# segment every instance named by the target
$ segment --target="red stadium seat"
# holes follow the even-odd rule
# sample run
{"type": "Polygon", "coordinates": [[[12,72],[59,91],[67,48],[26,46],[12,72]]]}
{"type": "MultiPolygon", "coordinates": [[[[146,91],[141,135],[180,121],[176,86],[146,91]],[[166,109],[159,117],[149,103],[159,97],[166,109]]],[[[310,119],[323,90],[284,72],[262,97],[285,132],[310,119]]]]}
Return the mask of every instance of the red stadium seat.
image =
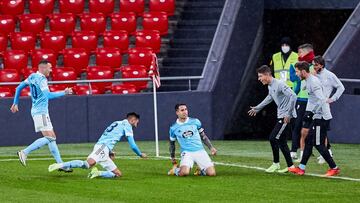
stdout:
{"type": "MultiPolygon", "coordinates": [[[[91,66],[93,67],[88,67],[87,74],[87,78],[88,80],[107,79],[113,79],[113,71],[111,67],[107,66],[91,66]]],[[[91,83],[92,88],[93,87],[97,87],[99,89],[100,93],[104,93],[105,90],[111,88],[111,82],[99,82],[97,83],[91,83]]]]}
{"type": "Polygon", "coordinates": [[[92,13],[103,13],[104,15],[108,15],[114,12],[115,1],[113,0],[89,0],[89,11],[92,13]]]}
{"type": "Polygon", "coordinates": [[[103,46],[106,47],[110,47],[119,48],[121,51],[121,53],[126,53],[128,52],[129,42],[129,38],[126,31],[107,31],[103,33],[103,46]]]}
{"type": "Polygon", "coordinates": [[[135,41],[136,47],[151,47],[154,53],[158,53],[160,52],[161,44],[161,39],[159,31],[153,30],[146,30],[142,31],[137,31],[136,34],[136,43],[135,41]]]}
{"type": "Polygon", "coordinates": [[[0,34],[0,54],[1,56],[4,52],[5,51],[6,51],[8,43],[8,39],[7,36],[6,36],[2,34],[0,34]]]}
{"type": "Polygon", "coordinates": [[[49,84],[49,88],[50,92],[55,92],[62,91],[66,88],[62,85],[54,84],[50,85],[49,84]]]}
{"type": "Polygon", "coordinates": [[[138,92],[135,85],[129,84],[113,84],[111,88],[113,94],[131,94],[136,93],[138,92]]]}
{"type": "Polygon", "coordinates": [[[106,28],[106,19],[104,15],[100,13],[85,13],[81,15],[80,16],[81,20],[80,21],[80,26],[82,31],[93,31],[97,34],[104,32],[106,28]]]}
{"type": "Polygon", "coordinates": [[[14,19],[13,16],[9,15],[0,15],[0,33],[1,33],[7,36],[11,33],[14,32],[15,28],[15,24],[16,24],[14,19]]]}
{"type": "Polygon", "coordinates": [[[120,12],[133,12],[137,14],[139,17],[144,12],[145,2],[144,0],[120,0],[120,12]]]}
{"type": "Polygon", "coordinates": [[[80,73],[85,72],[89,62],[89,56],[84,48],[71,48],[69,49],[64,49],[63,52],[63,62],[65,67],[74,67],[77,74],[78,75],[80,75],[80,73]]]}
{"type": "Polygon", "coordinates": [[[75,30],[75,26],[76,24],[74,15],[70,13],[62,13],[58,14],[53,14],[49,15],[50,21],[49,20],[50,30],[53,31],[61,31],[66,35],[71,35],[74,30],[75,30]]]}
{"type": "Polygon", "coordinates": [[[69,13],[78,14],[83,13],[84,9],[85,0],[59,0],[59,4],[60,12],[63,13],[69,13]]]}
{"type": "Polygon", "coordinates": [[[45,22],[44,17],[40,14],[24,14],[19,16],[20,28],[21,31],[24,32],[32,32],[34,35],[35,36],[41,32],[44,31],[45,26],[45,22]]]}
{"type": "Polygon", "coordinates": [[[75,48],[84,48],[87,52],[89,54],[97,48],[97,36],[95,32],[91,31],[77,31],[79,32],[74,32],[72,38],[72,47],[75,48]]]}
{"type": "Polygon", "coordinates": [[[120,50],[117,48],[98,48],[96,51],[96,64],[99,66],[108,66],[114,69],[114,70],[118,70],[120,67],[122,63],[122,58],[120,50]]]}
{"type": "Polygon", "coordinates": [[[44,15],[44,16],[52,13],[54,9],[55,0],[30,0],[29,3],[29,7],[30,13],[34,13],[44,15]]]}
{"type": "Polygon", "coordinates": [[[26,87],[21,91],[20,96],[24,97],[28,97],[31,96],[30,87],[28,87],[30,86],[26,87]]]}
{"type": "MultiPolygon", "coordinates": [[[[20,82],[20,76],[17,70],[15,69],[3,69],[1,70],[0,71],[0,82],[20,82]]],[[[14,92],[17,85],[11,85],[7,86],[3,86],[10,88],[11,91],[14,92]]]]}
{"type": "Polygon", "coordinates": [[[0,3],[0,13],[2,14],[15,16],[18,15],[23,14],[25,6],[25,0],[1,0],[0,3]]]}
{"type": "Polygon", "coordinates": [[[175,0],[150,0],[149,5],[150,11],[153,12],[166,12],[168,16],[173,16],[175,11],[175,0]]]}
{"type": "Polygon", "coordinates": [[[23,50],[26,52],[28,52],[34,49],[35,47],[36,38],[35,37],[32,32],[13,32],[15,33],[11,33],[10,36],[11,46],[13,50],[23,50]]]}
{"type": "Polygon", "coordinates": [[[129,49],[129,54],[128,61],[129,65],[143,65],[145,66],[147,70],[149,70],[152,60],[152,55],[153,53],[151,48],[146,47],[142,48],[141,47],[139,48],[133,48],[129,49]]]}
{"type": "Polygon", "coordinates": [[[160,33],[160,35],[167,35],[168,33],[168,18],[165,12],[152,12],[148,13],[144,13],[143,18],[143,29],[146,30],[158,30],[160,33]]]}
{"type": "Polygon", "coordinates": [[[36,68],[41,60],[48,60],[51,64],[54,69],[56,66],[57,57],[57,53],[50,49],[36,49],[32,51],[31,50],[32,67],[36,68]]]}
{"type": "Polygon", "coordinates": [[[91,92],[90,94],[90,89],[89,85],[76,85],[78,86],[74,86],[73,90],[76,95],[82,95],[97,94],[101,94],[99,90],[96,86],[91,86],[91,92]]]}
{"type": "Polygon", "coordinates": [[[4,53],[4,68],[7,69],[16,69],[19,71],[20,71],[27,68],[28,61],[27,54],[22,50],[9,50],[4,53]]]}
{"type": "Polygon", "coordinates": [[[25,80],[27,78],[33,73],[36,73],[38,69],[39,68],[25,68],[21,70],[25,80]]]}
{"type": "Polygon", "coordinates": [[[52,31],[48,32],[42,32],[40,35],[40,40],[41,48],[46,49],[52,49],[57,54],[62,52],[62,51],[66,46],[66,38],[63,32],[59,31],[52,31]]]}
{"type": "MultiPolygon", "coordinates": [[[[121,68],[122,76],[122,78],[147,78],[149,77],[148,74],[146,67],[141,65],[128,65],[130,66],[125,66],[121,68]]],[[[147,88],[148,81],[134,81],[132,82],[123,82],[124,85],[129,85],[127,84],[135,85],[137,90],[140,91],[147,88]]]]}
{"type": "Polygon", "coordinates": [[[122,12],[118,13],[115,13],[111,15],[111,30],[124,30],[128,32],[128,34],[135,34],[135,33],[137,26],[136,14],[132,12],[122,12]]]}
{"type": "Polygon", "coordinates": [[[14,95],[14,94],[11,90],[10,88],[2,86],[0,86],[0,97],[4,98],[5,97],[13,97],[14,95]]]}
{"type": "MultiPolygon", "coordinates": [[[[77,75],[75,69],[71,67],[60,67],[62,68],[57,68],[53,69],[52,74],[52,80],[55,81],[64,81],[73,80],[77,80],[77,75]]],[[[76,84],[74,83],[63,83],[65,84],[57,85],[62,87],[62,89],[65,89],[67,87],[72,87],[76,84]]]]}

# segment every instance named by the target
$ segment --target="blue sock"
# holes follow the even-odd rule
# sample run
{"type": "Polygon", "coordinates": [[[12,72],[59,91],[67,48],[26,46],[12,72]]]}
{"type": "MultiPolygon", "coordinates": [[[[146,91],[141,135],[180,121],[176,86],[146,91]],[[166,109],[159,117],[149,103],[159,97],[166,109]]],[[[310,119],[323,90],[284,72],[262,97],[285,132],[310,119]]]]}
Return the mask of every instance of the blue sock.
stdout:
{"type": "Polygon", "coordinates": [[[49,149],[51,153],[55,159],[57,163],[61,163],[64,161],[62,161],[60,153],[56,143],[55,139],[51,138],[49,139],[52,139],[48,144],[49,149]]]}
{"type": "Polygon", "coordinates": [[[32,151],[36,150],[49,143],[51,141],[47,138],[45,137],[41,137],[43,138],[40,138],[36,140],[22,151],[27,155],[31,153],[32,151]]]}
{"type": "Polygon", "coordinates": [[[86,162],[88,161],[74,160],[73,161],[65,162],[61,165],[63,165],[63,168],[82,168],[87,169],[89,168],[89,164],[86,162]]]}
{"type": "Polygon", "coordinates": [[[176,168],[175,171],[175,175],[178,176],[179,176],[180,168],[176,168]]]}
{"type": "Polygon", "coordinates": [[[299,167],[300,169],[305,170],[306,166],[307,165],[300,164],[299,167]]]}
{"type": "Polygon", "coordinates": [[[111,178],[115,177],[115,174],[113,172],[109,171],[100,171],[100,176],[106,178],[111,178]]]}

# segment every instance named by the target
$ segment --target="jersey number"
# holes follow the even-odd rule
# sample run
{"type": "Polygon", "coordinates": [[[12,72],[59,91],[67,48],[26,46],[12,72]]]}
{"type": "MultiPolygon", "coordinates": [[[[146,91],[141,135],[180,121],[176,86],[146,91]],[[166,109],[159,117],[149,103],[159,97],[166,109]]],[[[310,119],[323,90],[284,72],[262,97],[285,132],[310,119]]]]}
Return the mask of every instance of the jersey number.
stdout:
{"type": "Polygon", "coordinates": [[[32,89],[31,93],[33,98],[36,99],[38,98],[38,92],[37,94],[36,86],[32,84],[31,85],[31,91],[32,89]]]}
{"type": "Polygon", "coordinates": [[[106,132],[110,132],[114,130],[113,129],[117,126],[118,126],[118,123],[115,123],[113,124],[106,129],[106,132]]]}

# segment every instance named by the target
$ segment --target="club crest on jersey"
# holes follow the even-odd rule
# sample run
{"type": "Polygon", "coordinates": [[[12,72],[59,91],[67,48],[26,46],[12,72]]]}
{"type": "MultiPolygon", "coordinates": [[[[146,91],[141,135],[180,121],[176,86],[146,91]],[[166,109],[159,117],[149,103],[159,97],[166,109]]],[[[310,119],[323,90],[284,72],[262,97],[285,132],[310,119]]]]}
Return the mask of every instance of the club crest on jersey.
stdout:
{"type": "Polygon", "coordinates": [[[183,138],[188,138],[193,136],[195,134],[191,131],[185,131],[182,135],[183,138]]]}

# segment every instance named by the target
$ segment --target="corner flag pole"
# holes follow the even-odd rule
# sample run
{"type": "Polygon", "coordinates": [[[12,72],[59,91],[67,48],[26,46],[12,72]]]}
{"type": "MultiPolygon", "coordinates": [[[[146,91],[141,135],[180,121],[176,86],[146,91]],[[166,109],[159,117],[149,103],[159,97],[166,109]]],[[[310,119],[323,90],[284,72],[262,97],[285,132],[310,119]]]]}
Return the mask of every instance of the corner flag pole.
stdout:
{"type": "Polygon", "coordinates": [[[154,114],[154,118],[155,132],[155,136],[156,152],[156,157],[159,157],[159,145],[158,130],[158,126],[157,103],[157,93],[156,91],[157,87],[155,83],[155,77],[157,76],[153,75],[152,78],[153,76],[153,92],[154,114]]]}

